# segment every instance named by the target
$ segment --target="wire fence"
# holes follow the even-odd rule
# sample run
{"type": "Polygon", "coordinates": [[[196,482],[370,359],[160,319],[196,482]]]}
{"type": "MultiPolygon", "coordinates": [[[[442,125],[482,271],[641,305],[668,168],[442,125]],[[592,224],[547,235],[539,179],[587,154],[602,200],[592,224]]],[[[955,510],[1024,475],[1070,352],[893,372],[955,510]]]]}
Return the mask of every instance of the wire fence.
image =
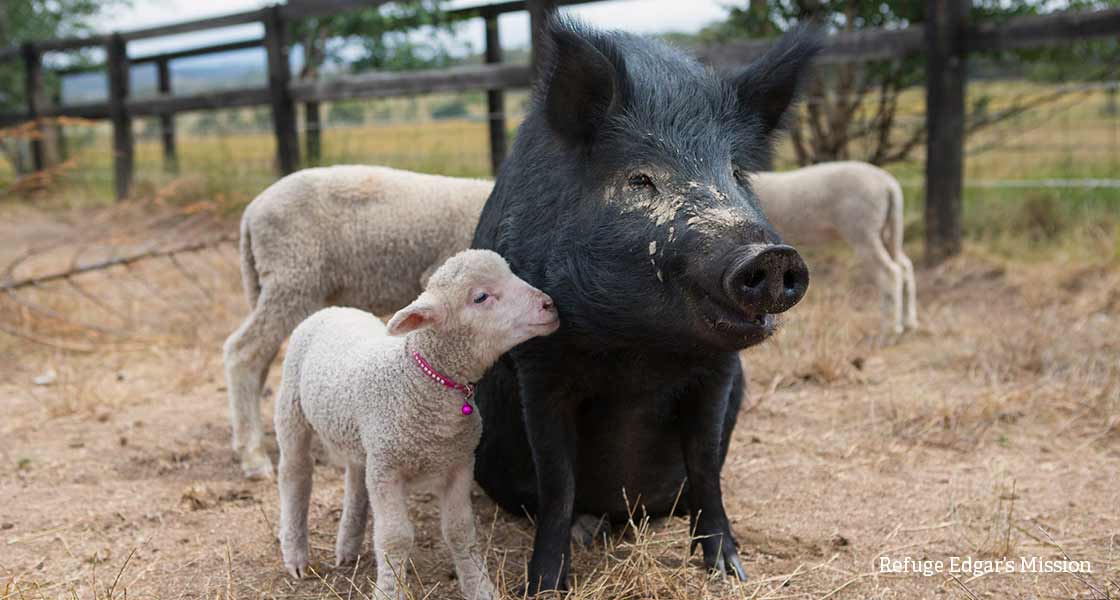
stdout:
{"type": "MultiPolygon", "coordinates": [[[[968,122],[992,121],[968,134],[966,149],[966,210],[973,199],[1011,201],[1042,192],[1059,201],[1120,203],[1120,112],[1117,98],[1120,82],[1112,80],[1052,84],[1020,79],[987,78],[969,82],[968,122]]],[[[321,105],[321,154],[315,164],[376,164],[453,176],[486,177],[490,176],[486,100],[482,91],[332,103],[321,105]]],[[[239,207],[277,179],[275,140],[267,107],[184,113],[176,116],[178,156],[174,168],[164,160],[157,117],[136,120],[136,196],[186,195],[239,207]]],[[[113,182],[110,127],[106,124],[80,121],[61,126],[57,150],[68,158],[60,178],[70,199],[79,202],[111,199],[113,182]]],[[[898,146],[924,128],[925,98],[921,86],[899,92],[890,135],[898,146]]],[[[883,165],[904,183],[912,211],[919,207],[924,178],[924,144],[918,142],[902,159],[883,165]]],[[[528,92],[510,92],[505,97],[507,135],[512,139],[528,105],[528,92]]],[[[875,136],[853,138],[842,158],[866,159],[874,153],[875,136]]],[[[788,135],[779,145],[776,168],[796,167],[796,156],[788,135]]],[[[0,183],[11,191],[17,178],[9,160],[0,169],[0,183]]],[[[851,129],[875,118],[870,99],[851,129]]],[[[301,144],[307,142],[308,126],[301,106],[299,121],[301,144]]],[[[312,166],[303,147],[304,166],[312,166]]]]}

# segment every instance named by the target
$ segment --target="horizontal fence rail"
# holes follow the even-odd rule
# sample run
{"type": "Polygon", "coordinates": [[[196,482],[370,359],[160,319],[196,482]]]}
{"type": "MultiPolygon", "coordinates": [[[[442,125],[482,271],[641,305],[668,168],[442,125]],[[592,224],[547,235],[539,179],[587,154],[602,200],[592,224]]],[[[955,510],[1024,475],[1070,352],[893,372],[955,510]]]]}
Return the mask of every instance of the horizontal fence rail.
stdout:
{"type": "Polygon", "coordinates": [[[319,102],[349,100],[359,98],[373,98],[486,89],[503,89],[528,87],[531,78],[529,66],[524,64],[483,64],[436,70],[404,73],[379,72],[356,75],[343,76],[322,80],[293,82],[290,89],[296,101],[315,101],[319,102]]]}
{"type": "MultiPolygon", "coordinates": [[[[598,0],[518,0],[448,10],[443,15],[450,22],[481,17],[486,23],[485,63],[426,71],[362,73],[308,81],[293,79],[288,64],[288,30],[292,21],[310,17],[324,17],[384,4],[389,0],[291,0],[283,5],[112,34],[39,41],[0,49],[0,60],[23,60],[27,70],[27,111],[0,114],[0,127],[53,116],[111,120],[114,128],[114,158],[118,195],[126,195],[131,177],[132,145],[131,118],[158,115],[168,164],[175,164],[173,115],[180,112],[254,106],[271,106],[280,170],[288,173],[300,164],[294,105],[302,103],[318,124],[319,102],[450,92],[487,91],[492,165],[495,173],[505,151],[505,123],[502,90],[531,86],[533,64],[502,64],[497,19],[501,14],[527,10],[531,16],[532,57],[539,56],[541,15],[559,5],[584,4],[598,0]],[[267,57],[268,85],[183,95],[172,93],[169,64],[176,59],[262,47],[267,57]],[[61,105],[45,102],[42,91],[42,53],[86,48],[103,47],[110,58],[105,66],[58,69],[58,73],[69,74],[108,69],[111,95],[108,101],[61,105]],[[265,37],[135,57],[127,57],[126,44],[131,41],[248,24],[264,24],[265,37]],[[159,95],[146,98],[128,97],[128,67],[137,64],[156,64],[159,95]]],[[[970,24],[968,0],[927,0],[927,23],[904,28],[838,32],[828,36],[818,62],[827,64],[888,60],[922,54],[926,56],[927,256],[936,245],[950,255],[959,247],[960,192],[964,151],[964,65],[970,52],[987,52],[1066,44],[1073,40],[1120,36],[1120,8],[1017,17],[998,24],[970,24]]],[[[766,53],[773,40],[752,40],[697,47],[698,58],[717,69],[741,68],[766,53]]],[[[307,129],[310,162],[317,160],[319,125],[307,129]]]]}
{"type": "MultiPolygon", "coordinates": [[[[292,82],[292,92],[301,101],[325,101],[422,93],[521,88],[529,85],[528,69],[522,65],[483,65],[417,72],[382,72],[343,76],[314,82],[292,82]]],[[[1120,9],[1107,9],[1088,13],[1062,13],[1040,16],[1018,17],[1000,25],[970,28],[964,32],[963,41],[969,51],[996,51],[1068,43],[1076,33],[1077,39],[1120,35],[1120,9]]],[[[910,27],[896,30],[872,30],[836,33],[827,37],[818,62],[863,62],[896,58],[924,52],[923,27],[910,27]]],[[[721,68],[743,67],[763,55],[773,42],[768,39],[705,46],[695,49],[701,61],[721,68]]],[[[167,111],[248,106],[255,103],[236,100],[236,90],[184,97],[184,108],[176,109],[176,104],[167,100],[137,102],[148,115],[167,111]],[[224,98],[232,103],[226,107],[215,103],[224,98]]],[[[253,39],[128,59],[130,64],[141,64],[263,46],[263,39],[253,39]]],[[[57,106],[40,112],[45,116],[71,116],[98,118],[103,112],[103,103],[57,106]]],[[[450,11],[463,14],[501,14],[523,9],[524,1],[450,11]]],[[[0,113],[0,124],[7,125],[27,120],[27,113],[0,113]]],[[[20,47],[0,49],[0,59],[21,55],[20,47]]],[[[367,0],[339,1],[331,9],[341,11],[340,5],[369,5],[367,0]]],[[[104,67],[83,67],[75,70],[59,69],[62,74],[100,70],[104,67]]],[[[34,45],[44,50],[67,40],[54,40],[34,45]]],[[[149,29],[120,35],[125,39],[137,35],[147,36],[149,29]]],[[[575,0],[566,4],[588,3],[600,0],[575,0]]],[[[254,22],[260,22],[260,11],[254,11],[254,22]]],[[[227,17],[240,22],[242,13],[227,17]]],[[[223,17],[206,21],[225,22],[223,17]]]]}

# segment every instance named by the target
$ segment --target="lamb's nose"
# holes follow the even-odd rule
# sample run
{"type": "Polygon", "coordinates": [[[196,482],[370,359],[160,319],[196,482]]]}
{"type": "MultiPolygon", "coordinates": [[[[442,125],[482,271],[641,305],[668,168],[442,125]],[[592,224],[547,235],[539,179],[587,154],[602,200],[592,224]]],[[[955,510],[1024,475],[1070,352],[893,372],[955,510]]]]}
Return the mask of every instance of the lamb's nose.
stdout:
{"type": "Polygon", "coordinates": [[[543,311],[550,312],[554,310],[554,306],[552,301],[550,297],[546,295],[543,299],[541,307],[543,311]]]}

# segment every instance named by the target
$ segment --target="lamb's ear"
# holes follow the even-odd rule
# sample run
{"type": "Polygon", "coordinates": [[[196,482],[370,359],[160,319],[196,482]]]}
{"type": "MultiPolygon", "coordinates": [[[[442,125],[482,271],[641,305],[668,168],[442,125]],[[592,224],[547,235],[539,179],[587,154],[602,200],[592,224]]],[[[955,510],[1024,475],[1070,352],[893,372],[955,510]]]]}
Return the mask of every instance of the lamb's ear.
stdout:
{"type": "Polygon", "coordinates": [[[783,116],[796,97],[813,59],[822,47],[822,38],[817,30],[808,26],[800,26],[782,36],[763,56],[753,63],[733,81],[739,101],[740,110],[757,116],[762,124],[764,133],[768,135],[781,125],[783,116]]]}
{"type": "Polygon", "coordinates": [[[546,53],[544,72],[549,73],[541,94],[548,124],[556,134],[573,143],[579,144],[591,141],[617,102],[619,93],[619,74],[611,60],[585,38],[586,33],[580,31],[580,26],[555,17],[546,27],[549,32],[549,47],[546,53]]]}
{"type": "Polygon", "coordinates": [[[443,320],[444,316],[441,304],[430,294],[425,292],[409,305],[397,312],[390,320],[387,327],[389,335],[398,336],[427,327],[438,326],[443,320]]]}

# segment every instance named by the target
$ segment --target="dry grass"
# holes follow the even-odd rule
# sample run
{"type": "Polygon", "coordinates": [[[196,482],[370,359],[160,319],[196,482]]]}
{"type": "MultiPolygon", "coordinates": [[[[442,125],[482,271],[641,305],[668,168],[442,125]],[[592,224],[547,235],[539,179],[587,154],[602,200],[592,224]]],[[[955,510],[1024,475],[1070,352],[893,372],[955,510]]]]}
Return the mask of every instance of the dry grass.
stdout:
{"type": "MultiPolygon", "coordinates": [[[[893,341],[878,336],[878,302],[846,251],[824,247],[808,254],[814,286],[772,341],[744,354],[750,389],[724,472],[725,500],[753,580],[741,584],[708,578],[687,550],[687,521],[636,517],[603,544],[575,551],[572,599],[747,598],[1103,597],[1096,589],[1120,596],[1120,499],[1113,483],[1120,466],[1120,232],[1073,219],[1045,238],[1007,232],[998,243],[974,238],[960,259],[918,273],[922,330],[893,341]],[[1083,579],[1070,574],[898,575],[878,573],[878,556],[943,558],[956,555],[987,559],[1068,556],[1092,561],[1094,572],[1083,579]]],[[[21,291],[17,300],[0,297],[0,325],[22,337],[0,334],[0,497],[0,600],[53,598],[194,597],[217,598],[372,598],[370,565],[339,571],[322,567],[323,580],[291,582],[282,574],[274,534],[277,511],[273,486],[241,481],[229,453],[219,346],[245,311],[232,244],[209,250],[78,277],[78,289],[62,282],[21,291]],[[50,370],[58,378],[46,386],[31,381],[50,370]]],[[[104,209],[45,210],[0,204],[0,262],[6,265],[36,248],[12,273],[17,277],[63,269],[68,265],[234,230],[203,185],[186,178],[151,201],[104,209]]],[[[502,513],[480,493],[474,498],[491,572],[508,593],[522,582],[533,539],[530,522],[502,513]]],[[[453,598],[457,595],[431,496],[417,493],[412,500],[419,541],[411,583],[414,598],[453,598]]],[[[342,485],[335,469],[320,468],[312,504],[312,554],[323,566],[331,559],[342,485]]]]}
{"type": "MultiPolygon", "coordinates": [[[[742,585],[708,578],[687,550],[687,521],[636,517],[602,545],[576,551],[571,599],[1036,597],[1095,598],[1120,596],[1120,346],[1120,196],[1109,190],[1032,191],[968,190],[965,218],[970,242],[962,258],[918,274],[923,330],[886,343],[878,337],[878,302],[846,252],[828,247],[809,254],[814,286],[773,341],[743,354],[750,390],[723,474],[726,501],[752,580],[742,585]],[[877,572],[879,556],[943,559],[953,555],[990,559],[1040,556],[1091,560],[1093,574],[892,575],[877,572]]],[[[338,572],[324,567],[322,580],[291,582],[283,575],[274,536],[277,508],[271,484],[242,482],[230,455],[219,347],[245,310],[232,244],[214,249],[97,273],[0,297],[0,531],[0,599],[165,597],[362,599],[373,596],[369,564],[338,572]],[[31,382],[50,371],[56,379],[45,386],[31,382]]],[[[90,145],[75,148],[74,164],[8,189],[11,173],[0,172],[0,186],[13,191],[0,204],[0,266],[36,250],[11,273],[14,278],[234,230],[231,215],[273,180],[273,139],[265,133],[193,134],[184,123],[180,132],[181,177],[163,174],[156,141],[138,142],[136,201],[107,210],[111,182],[106,127],[72,123],[71,133],[91,136],[90,145]]],[[[1102,92],[1063,99],[1060,112],[1036,112],[973,138],[967,164],[969,180],[1056,177],[1115,177],[1120,156],[1115,121],[1101,118],[1102,92]]],[[[485,122],[458,119],[438,122],[387,123],[326,130],[323,163],[366,162],[459,175],[487,173],[485,122]]],[[[490,569],[507,596],[522,582],[533,539],[530,522],[502,513],[480,493],[475,500],[490,569]]],[[[419,493],[412,502],[419,535],[411,589],[414,599],[457,597],[431,497],[419,493]]],[[[331,559],[342,485],[336,470],[320,468],[312,505],[312,555],[324,565],[331,559]]],[[[992,111],[1039,87],[980,83],[969,92],[993,95],[992,111]]],[[[921,93],[904,97],[902,120],[921,118],[921,93]]],[[[920,178],[920,161],[891,168],[903,180],[920,178]]],[[[921,190],[907,189],[910,215],[920,212],[921,190]]],[[[922,231],[909,227],[912,246],[922,231]]]]}

